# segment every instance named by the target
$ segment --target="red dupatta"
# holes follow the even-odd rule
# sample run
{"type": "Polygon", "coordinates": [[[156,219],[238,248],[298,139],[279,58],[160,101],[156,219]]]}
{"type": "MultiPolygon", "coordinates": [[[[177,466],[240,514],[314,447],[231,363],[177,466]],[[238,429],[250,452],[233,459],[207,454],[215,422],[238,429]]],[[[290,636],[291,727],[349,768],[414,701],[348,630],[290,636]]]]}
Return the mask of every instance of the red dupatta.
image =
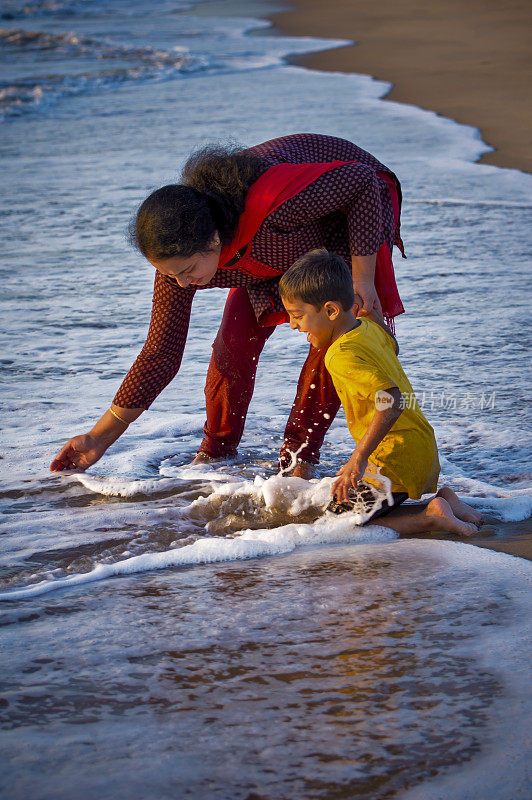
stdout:
{"type": "MultiPolygon", "coordinates": [[[[265,219],[283,203],[296,195],[323,174],[347,163],[360,163],[355,161],[337,161],[333,162],[293,164],[283,163],[271,167],[254,182],[247,194],[244,212],[240,218],[237,230],[232,241],[221,249],[219,269],[232,268],[229,264],[239,251],[249,244],[265,219]]],[[[380,300],[385,318],[390,321],[396,316],[404,312],[396,284],[390,249],[385,241],[377,253],[375,277],[375,287],[380,300]]],[[[280,277],[280,271],[250,256],[249,251],[240,258],[234,268],[260,278],[280,277]]],[[[397,191],[394,181],[388,173],[380,171],[376,174],[386,181],[389,188],[395,220],[399,220],[399,203],[397,191]]],[[[281,312],[273,312],[265,318],[261,318],[261,325],[273,325],[288,321],[288,314],[281,312]]]]}

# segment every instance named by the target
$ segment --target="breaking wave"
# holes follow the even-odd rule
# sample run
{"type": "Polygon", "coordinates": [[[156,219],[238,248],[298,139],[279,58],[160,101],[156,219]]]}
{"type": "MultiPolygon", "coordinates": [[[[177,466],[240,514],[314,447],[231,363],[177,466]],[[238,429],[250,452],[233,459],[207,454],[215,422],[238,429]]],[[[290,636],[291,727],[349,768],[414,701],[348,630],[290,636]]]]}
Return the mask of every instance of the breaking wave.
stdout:
{"type": "Polygon", "coordinates": [[[97,90],[108,89],[127,83],[171,80],[182,74],[206,69],[211,65],[205,56],[191,54],[184,48],[177,46],[168,51],[148,46],[122,45],[111,40],[79,36],[72,32],[54,34],[41,31],[28,31],[18,28],[0,28],[0,44],[5,47],[30,52],[46,52],[52,68],[55,56],[59,59],[70,59],[83,58],[83,64],[94,62],[94,69],[76,74],[59,75],[51,71],[43,76],[26,78],[8,82],[0,82],[0,113],[4,117],[18,115],[67,96],[73,96],[97,90]],[[112,61],[121,63],[113,67],[112,61]]]}

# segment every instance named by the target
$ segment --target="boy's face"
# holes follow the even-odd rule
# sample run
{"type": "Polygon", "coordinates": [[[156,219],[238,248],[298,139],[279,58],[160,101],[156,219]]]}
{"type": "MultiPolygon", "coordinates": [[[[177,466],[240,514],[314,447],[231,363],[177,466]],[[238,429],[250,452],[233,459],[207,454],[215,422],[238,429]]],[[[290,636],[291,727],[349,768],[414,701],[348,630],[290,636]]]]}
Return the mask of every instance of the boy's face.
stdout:
{"type": "Polygon", "coordinates": [[[319,310],[311,304],[305,303],[300,299],[289,299],[282,297],[283,304],[290,318],[290,328],[307,334],[307,341],[317,349],[330,344],[334,329],[334,320],[337,316],[337,309],[336,304],[328,302],[319,310]]]}

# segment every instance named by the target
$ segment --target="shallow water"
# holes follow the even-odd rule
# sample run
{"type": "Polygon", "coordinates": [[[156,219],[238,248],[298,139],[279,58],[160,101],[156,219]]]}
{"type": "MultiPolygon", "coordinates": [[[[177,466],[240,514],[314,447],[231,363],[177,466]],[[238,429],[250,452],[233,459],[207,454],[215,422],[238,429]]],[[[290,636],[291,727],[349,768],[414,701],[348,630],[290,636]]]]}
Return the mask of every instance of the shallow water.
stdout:
{"type": "MultiPolygon", "coordinates": [[[[147,191],[174,179],[193,145],[231,136],[246,145],[301,129],[345,136],[371,151],[399,174],[404,188],[403,234],[409,260],[394,259],[407,314],[396,321],[403,365],[438,436],[444,479],[493,521],[526,520],[531,512],[527,286],[532,178],[521,173],[472,163],[486,148],[474,130],[416,108],[380,101],[387,85],[363,76],[319,73],[283,65],[282,55],[320,47],[316,40],[248,35],[263,22],[212,15],[209,4],[90,2],[20,4],[14,0],[3,13],[0,155],[7,188],[3,196],[0,382],[3,402],[0,591],[25,591],[27,598],[4,604],[5,746],[11,765],[7,775],[10,796],[105,796],[115,790],[115,774],[138,796],[165,796],[178,782],[181,796],[295,796],[349,796],[387,796],[466,758],[476,765],[493,740],[497,704],[513,710],[516,730],[525,712],[512,704],[513,678],[526,661],[479,666],[477,648],[488,628],[503,637],[519,619],[524,563],[499,556],[500,581],[482,580],[486,556],[467,550],[466,576],[449,568],[456,543],[393,542],[390,531],[322,517],[328,480],[352,450],[344,418],[335,420],[325,443],[318,482],[280,485],[267,497],[306,342],[283,326],[265,346],[239,460],[214,470],[184,471],[198,444],[204,420],[203,380],[225,297],[223,290],[198,292],[181,374],[88,475],[50,475],[47,464],[68,436],[87,430],[105,409],[143,342],[148,321],[153,274],[123,241],[127,221],[147,191]],[[451,679],[438,695],[442,659],[468,676],[462,692],[451,679]],[[292,676],[297,657],[303,662],[301,679],[277,679],[285,661],[292,676]],[[424,582],[423,571],[438,576],[436,589],[424,582]],[[414,676],[405,696],[402,682],[409,668],[414,676]],[[340,654],[357,650],[357,636],[367,657],[340,654]],[[229,661],[240,664],[244,672],[227,672],[229,661]],[[323,597],[337,610],[319,611],[323,597]],[[71,579],[84,582],[50,593],[71,579]],[[414,622],[397,621],[398,607],[414,622]],[[439,738],[444,707],[450,712],[439,738]],[[411,734],[411,752],[400,746],[411,734]],[[456,635],[464,633],[459,656],[456,635]]],[[[494,759],[503,771],[503,751],[494,759]]]]}
{"type": "MultiPolygon", "coordinates": [[[[502,632],[516,626],[524,632],[514,601],[505,591],[505,579],[512,578],[515,590],[523,584],[513,558],[505,556],[495,565],[491,554],[461,545],[460,558],[445,558],[450,543],[405,542],[307,551],[288,557],[145,574],[48,597],[44,603],[31,601],[3,616],[3,638],[10,655],[10,676],[4,677],[2,719],[13,775],[9,796],[68,797],[114,797],[118,792],[127,797],[276,798],[389,797],[452,765],[463,765],[484,747],[486,724],[505,691],[505,672],[520,662],[510,651],[498,653],[502,632]],[[489,604],[477,602],[488,585],[489,604]]],[[[505,699],[506,725],[510,723],[512,701],[505,699]]]]}

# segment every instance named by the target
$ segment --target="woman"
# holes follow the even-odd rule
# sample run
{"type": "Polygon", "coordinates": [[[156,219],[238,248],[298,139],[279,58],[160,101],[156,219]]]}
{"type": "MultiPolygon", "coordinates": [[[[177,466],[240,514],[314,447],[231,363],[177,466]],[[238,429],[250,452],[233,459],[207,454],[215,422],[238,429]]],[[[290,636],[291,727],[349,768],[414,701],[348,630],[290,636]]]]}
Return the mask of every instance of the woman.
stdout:
{"type": "MultiPolygon", "coordinates": [[[[219,147],[206,148],[190,158],[184,168],[181,185],[165,186],[151,194],[141,205],[131,231],[132,241],[156,269],[151,322],[146,343],[116,394],[111,406],[88,434],[72,437],[51,464],[51,470],[86,469],[100,458],[106,450],[151,403],[178,372],[187,335],[192,301],[196,290],[212,287],[231,287],[215,343],[206,381],[207,419],[197,460],[234,456],[244,428],[245,418],[253,390],[257,363],[264,344],[277,325],[287,320],[277,289],[279,278],[300,255],[321,246],[338,253],[351,265],[355,290],[364,299],[364,308],[381,311],[389,322],[403,310],[395,283],[390,253],[394,243],[403,251],[399,230],[401,193],[398,178],[370,154],[344,139],[316,134],[297,134],[272,140],[242,151],[219,147]]],[[[339,407],[339,400],[323,363],[324,352],[311,349],[299,379],[296,397],[285,431],[280,464],[291,463],[291,453],[299,454],[294,473],[308,478],[319,459],[319,450],[326,432],[339,407]]]]}

